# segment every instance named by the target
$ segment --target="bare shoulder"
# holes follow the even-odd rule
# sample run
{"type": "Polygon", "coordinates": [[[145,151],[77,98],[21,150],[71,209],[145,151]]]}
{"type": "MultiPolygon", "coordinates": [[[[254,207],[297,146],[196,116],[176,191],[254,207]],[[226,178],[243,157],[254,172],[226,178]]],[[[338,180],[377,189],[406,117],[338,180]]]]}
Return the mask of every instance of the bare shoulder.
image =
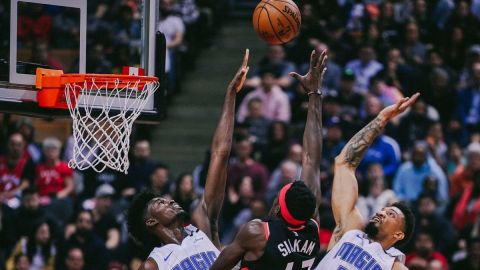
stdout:
{"type": "Polygon", "coordinates": [[[263,250],[266,243],[266,237],[264,229],[264,224],[260,219],[256,219],[250,221],[241,227],[237,235],[236,240],[244,249],[250,251],[259,250],[263,250]]]}
{"type": "Polygon", "coordinates": [[[157,263],[154,260],[150,258],[149,258],[140,266],[139,270],[159,270],[157,263]]]}
{"type": "Polygon", "coordinates": [[[395,261],[393,266],[392,269],[393,270],[408,270],[408,268],[402,263],[398,261],[395,261]]]}

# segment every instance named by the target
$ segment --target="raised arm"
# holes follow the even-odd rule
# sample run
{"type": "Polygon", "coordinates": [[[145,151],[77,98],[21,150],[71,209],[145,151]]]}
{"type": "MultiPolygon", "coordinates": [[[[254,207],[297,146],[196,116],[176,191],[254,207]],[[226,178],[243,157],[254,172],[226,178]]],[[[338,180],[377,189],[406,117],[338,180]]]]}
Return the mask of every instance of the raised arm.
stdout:
{"type": "Polygon", "coordinates": [[[308,111],[303,140],[304,151],[302,161],[302,171],[301,178],[314,194],[317,202],[317,207],[321,200],[320,177],[320,166],[322,151],[322,143],[323,139],[322,132],[322,95],[320,88],[326,68],[327,52],[326,50],[320,53],[314,50],[311,54],[309,71],[306,75],[302,76],[294,72],[290,74],[297,79],[308,96],[308,111]]]}
{"type": "Polygon", "coordinates": [[[404,98],[397,103],[387,107],[381,111],[377,117],[356,134],[352,138],[343,149],[341,153],[335,158],[335,168],[332,192],[332,209],[337,226],[336,227],[328,249],[332,248],[336,242],[338,242],[344,233],[353,229],[363,229],[364,224],[363,218],[355,207],[358,197],[358,184],[355,175],[355,171],[369,146],[381,132],[388,122],[390,120],[404,111],[419,97],[418,93],[411,98],[404,98]]]}
{"type": "Polygon", "coordinates": [[[234,124],[234,116],[236,93],[241,90],[247,74],[249,67],[247,66],[248,62],[249,50],[247,49],[241,66],[228,87],[219,121],[214,134],[211,149],[211,156],[208,171],[204,195],[201,202],[194,212],[192,216],[193,221],[202,231],[206,233],[215,245],[220,249],[220,243],[218,233],[218,218],[224,198],[226,182],[227,166],[231,148],[234,124]]]}

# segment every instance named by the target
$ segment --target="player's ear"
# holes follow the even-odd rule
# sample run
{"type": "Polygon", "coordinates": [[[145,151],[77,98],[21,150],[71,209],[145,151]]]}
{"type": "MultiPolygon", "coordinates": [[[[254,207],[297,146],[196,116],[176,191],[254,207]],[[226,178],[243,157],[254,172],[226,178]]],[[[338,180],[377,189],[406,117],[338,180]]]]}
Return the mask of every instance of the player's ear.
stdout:
{"type": "Polygon", "coordinates": [[[147,228],[150,228],[156,225],[157,223],[158,225],[158,221],[157,220],[153,218],[150,218],[146,220],[146,224],[147,228]]]}
{"type": "Polygon", "coordinates": [[[394,238],[398,241],[400,241],[404,239],[405,235],[405,233],[401,231],[398,231],[394,233],[394,238]]]}

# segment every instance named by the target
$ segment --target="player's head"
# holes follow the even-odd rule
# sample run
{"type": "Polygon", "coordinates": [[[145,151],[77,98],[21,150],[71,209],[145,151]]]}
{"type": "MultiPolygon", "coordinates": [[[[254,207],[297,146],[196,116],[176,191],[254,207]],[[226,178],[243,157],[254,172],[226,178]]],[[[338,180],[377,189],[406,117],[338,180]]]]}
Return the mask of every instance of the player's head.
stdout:
{"type": "Polygon", "coordinates": [[[144,191],[135,196],[129,209],[127,219],[129,232],[134,239],[143,244],[151,243],[153,236],[158,236],[157,232],[174,224],[185,219],[187,213],[173,200],[168,200],[162,197],[157,196],[156,194],[148,191],[144,191]]]}
{"type": "Polygon", "coordinates": [[[304,183],[303,181],[295,181],[291,183],[284,186],[280,191],[278,198],[278,215],[290,225],[295,226],[300,226],[313,217],[316,207],[316,200],[314,194],[310,190],[304,183]]]}
{"type": "Polygon", "coordinates": [[[407,205],[397,202],[388,207],[383,208],[372,217],[368,223],[365,230],[369,237],[378,241],[383,240],[388,240],[394,243],[395,246],[401,246],[408,243],[413,233],[415,222],[413,213],[407,205]]]}

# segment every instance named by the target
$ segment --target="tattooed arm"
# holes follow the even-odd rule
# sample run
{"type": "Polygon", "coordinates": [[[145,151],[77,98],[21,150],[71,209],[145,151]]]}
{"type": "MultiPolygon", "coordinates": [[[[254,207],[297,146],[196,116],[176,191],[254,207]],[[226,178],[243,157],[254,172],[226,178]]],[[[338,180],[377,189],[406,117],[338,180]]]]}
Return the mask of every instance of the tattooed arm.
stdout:
{"type": "Polygon", "coordinates": [[[328,248],[329,250],[338,242],[345,232],[355,229],[363,229],[364,225],[363,218],[358,210],[355,206],[358,198],[358,184],[355,175],[355,171],[368,148],[381,132],[389,120],[390,120],[404,111],[419,97],[418,93],[411,98],[405,98],[393,105],[389,106],[382,110],[376,118],[356,134],[352,138],[343,149],[341,153],[335,158],[335,168],[332,192],[332,209],[336,223],[336,227],[328,248]]]}

